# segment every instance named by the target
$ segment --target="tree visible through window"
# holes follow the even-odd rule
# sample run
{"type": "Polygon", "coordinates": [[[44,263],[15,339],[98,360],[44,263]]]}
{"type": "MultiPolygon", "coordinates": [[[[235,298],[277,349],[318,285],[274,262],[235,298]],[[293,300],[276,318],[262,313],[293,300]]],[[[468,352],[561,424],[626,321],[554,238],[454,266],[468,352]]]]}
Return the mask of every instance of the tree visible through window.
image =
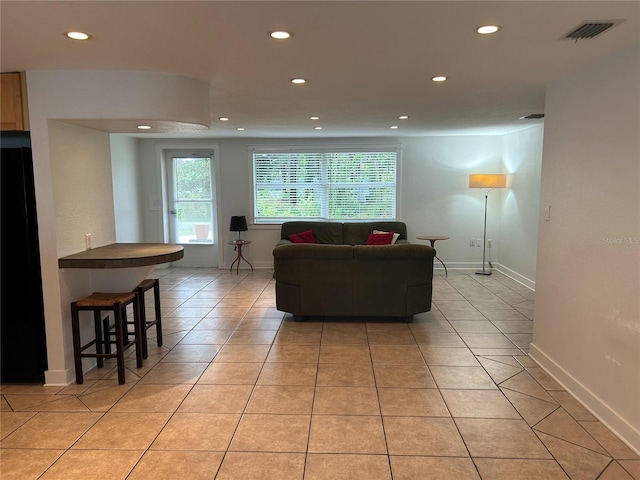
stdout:
{"type": "Polygon", "coordinates": [[[397,150],[390,151],[322,151],[311,152],[253,151],[254,182],[254,222],[259,223],[277,223],[293,219],[358,220],[394,220],[396,213],[396,180],[397,150]]]}
{"type": "Polygon", "coordinates": [[[175,229],[178,243],[211,243],[213,238],[213,194],[211,168],[211,157],[173,157],[174,205],[172,212],[175,218],[175,229]]]}

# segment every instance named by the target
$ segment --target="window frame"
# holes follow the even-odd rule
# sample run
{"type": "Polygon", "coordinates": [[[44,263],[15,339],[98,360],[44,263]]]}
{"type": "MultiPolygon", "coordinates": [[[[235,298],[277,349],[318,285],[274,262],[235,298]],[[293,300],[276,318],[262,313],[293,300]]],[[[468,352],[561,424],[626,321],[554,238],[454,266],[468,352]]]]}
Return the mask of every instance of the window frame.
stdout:
{"type": "Polygon", "coordinates": [[[257,228],[271,228],[278,226],[287,221],[328,221],[345,222],[374,221],[378,220],[387,221],[394,221],[401,217],[400,207],[401,185],[402,145],[398,143],[390,143],[378,144],[367,144],[348,145],[338,144],[289,145],[248,145],[248,158],[251,175],[251,190],[250,223],[257,228]],[[387,152],[396,154],[394,204],[395,214],[393,218],[348,219],[329,219],[326,210],[327,205],[321,206],[322,212],[320,217],[296,217],[267,220],[256,219],[256,204],[257,198],[254,154],[259,153],[318,153],[322,154],[339,153],[359,153],[373,152],[387,152]]]}
{"type": "Polygon", "coordinates": [[[210,205],[211,211],[210,231],[206,240],[181,242],[179,237],[178,226],[178,219],[174,217],[173,209],[169,208],[169,236],[175,244],[194,246],[211,246],[217,244],[218,227],[217,222],[218,197],[217,192],[217,174],[215,166],[215,152],[207,150],[172,150],[165,150],[165,155],[167,178],[167,197],[175,202],[176,206],[180,203],[201,203],[210,205]],[[175,169],[175,159],[182,159],[209,159],[209,177],[211,192],[211,198],[206,200],[202,199],[177,200],[175,169]]]}

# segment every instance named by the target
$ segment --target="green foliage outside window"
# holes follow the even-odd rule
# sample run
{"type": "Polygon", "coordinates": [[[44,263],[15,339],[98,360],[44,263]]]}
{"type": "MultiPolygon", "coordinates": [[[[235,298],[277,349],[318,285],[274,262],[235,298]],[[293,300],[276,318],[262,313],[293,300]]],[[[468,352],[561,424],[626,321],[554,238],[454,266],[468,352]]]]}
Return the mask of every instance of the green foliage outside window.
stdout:
{"type": "Polygon", "coordinates": [[[254,209],[256,222],[266,223],[298,218],[347,220],[368,219],[395,219],[396,168],[397,152],[325,152],[317,153],[295,152],[254,152],[254,209]]]}
{"type": "Polygon", "coordinates": [[[202,241],[202,239],[196,230],[196,225],[209,225],[206,236],[210,241],[213,215],[212,208],[212,193],[211,162],[210,158],[189,157],[183,158],[174,157],[175,183],[175,194],[178,236],[180,243],[186,243],[193,240],[202,241]]]}
{"type": "Polygon", "coordinates": [[[212,195],[212,189],[210,171],[211,173],[210,158],[175,158],[176,196],[177,200],[210,200],[212,195]]]}

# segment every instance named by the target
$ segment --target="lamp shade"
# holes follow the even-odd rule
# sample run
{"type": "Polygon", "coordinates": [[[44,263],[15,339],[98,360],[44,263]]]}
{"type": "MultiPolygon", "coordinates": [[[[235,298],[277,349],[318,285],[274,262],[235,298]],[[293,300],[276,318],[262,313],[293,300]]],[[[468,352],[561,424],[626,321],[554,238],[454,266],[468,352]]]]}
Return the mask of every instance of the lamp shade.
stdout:
{"type": "Polygon", "coordinates": [[[506,188],[506,174],[470,174],[469,177],[469,188],[485,188],[489,189],[496,188],[506,188]]]}
{"type": "Polygon", "coordinates": [[[229,230],[232,231],[238,232],[243,231],[247,231],[248,229],[246,218],[246,216],[232,216],[231,219],[230,226],[229,230]]]}

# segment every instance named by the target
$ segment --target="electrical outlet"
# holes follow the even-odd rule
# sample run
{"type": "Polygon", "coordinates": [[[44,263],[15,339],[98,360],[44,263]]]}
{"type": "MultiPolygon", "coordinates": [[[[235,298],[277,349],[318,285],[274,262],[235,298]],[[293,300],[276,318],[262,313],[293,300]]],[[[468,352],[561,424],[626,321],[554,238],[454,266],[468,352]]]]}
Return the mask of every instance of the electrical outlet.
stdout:
{"type": "Polygon", "coordinates": [[[544,220],[546,221],[550,221],[550,205],[545,205],[544,208],[544,220]]]}
{"type": "Polygon", "coordinates": [[[475,240],[474,238],[470,238],[469,242],[469,246],[471,247],[475,247],[475,240]]]}
{"type": "Polygon", "coordinates": [[[476,247],[481,248],[482,246],[482,239],[478,238],[477,240],[476,238],[476,247]]]}
{"type": "Polygon", "coordinates": [[[487,239],[487,248],[491,248],[492,246],[492,241],[491,239],[487,239]]]}
{"type": "Polygon", "coordinates": [[[89,232],[88,234],[85,234],[85,242],[86,250],[88,250],[92,248],[92,236],[89,232]]]}

